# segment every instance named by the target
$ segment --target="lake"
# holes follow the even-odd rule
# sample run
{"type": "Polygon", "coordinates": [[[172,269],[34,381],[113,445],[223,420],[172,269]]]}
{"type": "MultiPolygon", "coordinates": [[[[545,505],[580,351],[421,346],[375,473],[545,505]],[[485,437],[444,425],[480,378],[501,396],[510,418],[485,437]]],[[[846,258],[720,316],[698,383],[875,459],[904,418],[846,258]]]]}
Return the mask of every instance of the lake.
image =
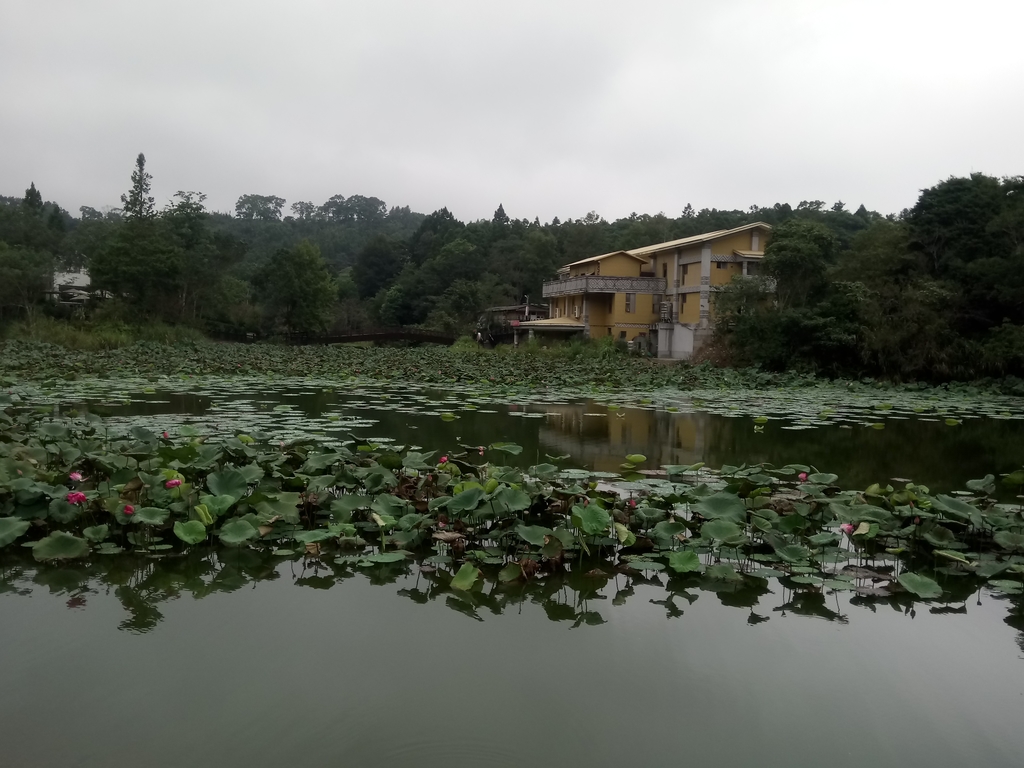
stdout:
{"type": "Polygon", "coordinates": [[[510,461],[524,467],[561,456],[560,465],[618,472],[626,454],[647,455],[646,468],[703,462],[712,467],[767,462],[778,466],[798,462],[838,474],[843,487],[860,487],[905,477],[941,490],[956,490],[970,479],[1012,471],[1024,465],[1024,402],[1018,397],[939,397],[933,392],[845,391],[837,387],[778,390],[665,390],[585,396],[569,391],[513,391],[459,387],[447,390],[401,383],[341,382],[326,378],[204,378],[150,382],[97,380],[64,383],[40,394],[40,400],[101,413],[114,424],[143,425],[159,433],[187,422],[216,437],[261,430],[287,440],[314,437],[324,440],[344,439],[353,434],[385,444],[412,445],[443,452],[505,440],[523,445],[524,452],[510,461]]]}
{"type": "MultiPolygon", "coordinates": [[[[523,582],[501,583],[490,573],[478,592],[455,591],[430,563],[411,561],[375,566],[202,545],[187,554],[96,556],[60,565],[41,564],[15,546],[0,556],[0,728],[4,766],[352,765],[357,766],[672,766],[705,760],[717,766],[1018,766],[1024,759],[1024,606],[1021,598],[949,576],[941,600],[917,601],[906,593],[871,597],[872,576],[850,570],[859,592],[796,585],[790,578],[747,578],[741,583],[679,578],[656,572],[611,573],[571,568],[523,582]]],[[[647,470],[670,464],[806,463],[837,474],[844,488],[905,477],[951,492],[968,480],[1014,470],[1024,464],[1024,423],[1019,402],[1008,398],[936,398],[930,393],[871,393],[824,390],[595,393],[508,391],[306,379],[87,380],[39,385],[34,397],[59,414],[92,410],[114,427],[131,424],[173,432],[186,423],[209,435],[267,434],[283,442],[313,437],[331,443],[353,434],[382,445],[413,445],[454,454],[507,439],[524,447],[506,461],[524,468],[540,462],[618,473],[627,454],[643,453],[647,470]]]]}
{"type": "Polygon", "coordinates": [[[474,606],[433,583],[414,563],[369,575],[267,559],[245,551],[198,558],[108,558],[90,566],[37,566],[31,561],[5,564],[0,589],[0,684],[4,766],[353,765],[364,766],[677,765],[704,760],[720,766],[1017,766],[1024,752],[1020,715],[1024,699],[1024,616],[1019,603],[978,592],[952,605],[905,609],[842,595],[792,592],[774,584],[760,595],[694,590],[668,596],[659,578],[552,579],[525,586],[487,585],[474,606]]]}

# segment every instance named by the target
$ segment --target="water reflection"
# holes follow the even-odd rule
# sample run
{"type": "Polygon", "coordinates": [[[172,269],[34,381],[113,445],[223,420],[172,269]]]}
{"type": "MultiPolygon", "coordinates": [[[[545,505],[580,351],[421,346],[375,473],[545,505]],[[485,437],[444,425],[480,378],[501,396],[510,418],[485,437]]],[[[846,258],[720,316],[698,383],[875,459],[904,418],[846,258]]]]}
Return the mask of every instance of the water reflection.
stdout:
{"type": "Polygon", "coordinates": [[[895,478],[909,478],[942,491],[960,489],[967,480],[1012,471],[1024,464],[1024,419],[966,418],[953,428],[931,417],[893,415],[873,417],[882,429],[855,422],[812,426],[800,423],[797,416],[774,419],[758,429],[749,415],[699,411],[677,412],[654,406],[614,406],[591,399],[546,404],[539,393],[529,402],[471,404],[443,391],[382,388],[373,395],[369,390],[299,389],[267,382],[259,393],[242,394],[226,386],[199,393],[139,393],[122,402],[98,399],[73,401],[69,406],[97,411],[131,425],[141,425],[160,432],[184,421],[197,423],[205,433],[224,436],[260,430],[287,438],[347,439],[351,435],[448,452],[460,445],[486,445],[499,440],[516,442],[525,448],[520,455],[502,460],[522,467],[567,456],[560,465],[618,472],[626,454],[641,453],[648,457],[647,467],[701,462],[713,467],[765,462],[777,465],[802,462],[838,474],[844,487],[861,487],[895,478]],[[439,418],[440,411],[453,411],[458,418],[447,422],[439,418]]]}
{"type": "Polygon", "coordinates": [[[640,452],[648,457],[648,466],[704,462],[709,466],[767,463],[779,466],[800,462],[840,474],[840,482],[847,487],[861,487],[895,478],[910,478],[942,490],[960,489],[967,480],[1012,471],[1024,463],[1024,422],[975,419],[953,428],[939,422],[916,419],[890,420],[883,429],[860,426],[825,426],[795,430],[784,422],[770,422],[757,431],[751,419],[706,413],[682,413],[632,408],[609,410],[590,401],[579,405],[544,406],[545,418],[538,428],[538,438],[546,453],[568,454],[583,466],[601,471],[619,471],[625,455],[640,452]]]}
{"type": "Polygon", "coordinates": [[[378,587],[395,586],[394,594],[420,605],[435,602],[481,623],[489,615],[520,612],[528,604],[540,606],[548,620],[575,628],[605,625],[609,613],[637,599],[659,607],[666,620],[679,619],[700,598],[746,612],[749,626],[791,617],[812,618],[845,625],[860,611],[892,610],[912,619],[923,609],[934,615],[964,615],[984,600],[998,601],[1007,608],[1005,623],[1019,632],[1017,642],[1024,650],[1024,597],[989,594],[971,577],[946,578],[943,601],[920,602],[907,592],[890,593],[875,586],[888,567],[876,564],[871,570],[850,565],[847,572],[854,577],[849,592],[797,584],[789,576],[722,581],[696,574],[682,575],[615,570],[606,562],[595,562],[590,570],[568,567],[524,581],[504,583],[497,579],[498,568],[484,569],[479,585],[469,592],[451,588],[452,572],[412,561],[358,567],[328,558],[298,557],[290,560],[252,549],[220,550],[159,557],[121,555],[62,565],[39,564],[26,555],[6,554],[0,564],[0,596],[28,597],[40,590],[64,600],[68,610],[89,611],[96,596],[112,596],[124,610],[118,628],[131,633],[150,633],[164,620],[163,605],[187,596],[197,600],[216,594],[256,588],[262,582],[285,581],[300,589],[327,590],[344,587],[345,581],[357,579],[378,587]]]}

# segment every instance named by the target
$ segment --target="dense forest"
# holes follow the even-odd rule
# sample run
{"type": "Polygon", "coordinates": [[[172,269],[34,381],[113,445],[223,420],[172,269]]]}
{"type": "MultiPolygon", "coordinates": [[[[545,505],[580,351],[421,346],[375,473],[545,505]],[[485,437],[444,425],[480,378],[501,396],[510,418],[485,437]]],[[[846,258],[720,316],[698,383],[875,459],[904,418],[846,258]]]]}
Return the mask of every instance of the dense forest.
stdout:
{"type": "Polygon", "coordinates": [[[86,321],[143,321],[192,326],[210,334],[342,331],[377,325],[417,325],[453,332],[470,331],[484,307],[541,298],[541,285],[562,264],[584,257],[764,220],[777,229],[760,278],[737,282],[716,296],[717,337],[707,355],[726,363],[842,375],[878,375],[900,379],[948,379],[1024,373],[1024,178],[954,177],[922,192],[915,206],[894,216],[815,200],[730,211],[687,207],[678,216],[634,214],[609,223],[594,211],[582,218],[542,222],[509,218],[500,204],[490,220],[460,222],[445,208],[426,215],[372,197],[335,195],[322,204],[257,194],[241,195],[232,214],[207,211],[202,193],[181,191],[161,209],[156,204],[141,153],[119,208],[81,208],[76,218],[31,185],[21,197],[0,197],[0,322],[58,310],[44,299],[54,269],[89,268],[93,286],[109,297],[94,304],[86,321]]]}

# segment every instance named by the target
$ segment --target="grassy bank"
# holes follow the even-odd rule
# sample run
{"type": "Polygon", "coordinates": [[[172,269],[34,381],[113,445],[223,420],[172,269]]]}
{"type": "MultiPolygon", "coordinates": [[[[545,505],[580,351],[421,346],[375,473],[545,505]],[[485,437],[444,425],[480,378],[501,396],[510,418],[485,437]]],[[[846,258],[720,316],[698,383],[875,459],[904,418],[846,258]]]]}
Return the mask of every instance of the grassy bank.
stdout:
{"type": "Polygon", "coordinates": [[[60,346],[69,350],[92,351],[115,349],[143,342],[148,342],[171,345],[201,341],[205,338],[199,330],[186,326],[172,326],[158,323],[131,324],[120,321],[107,320],[87,321],[69,321],[46,316],[38,316],[7,325],[1,330],[4,340],[41,343],[60,346]]]}

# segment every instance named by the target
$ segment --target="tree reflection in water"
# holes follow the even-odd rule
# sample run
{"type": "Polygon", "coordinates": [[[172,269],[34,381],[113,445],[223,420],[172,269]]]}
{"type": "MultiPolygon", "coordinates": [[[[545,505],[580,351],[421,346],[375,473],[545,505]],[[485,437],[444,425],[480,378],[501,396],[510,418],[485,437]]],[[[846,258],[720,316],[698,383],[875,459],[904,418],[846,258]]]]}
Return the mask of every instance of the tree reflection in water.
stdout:
{"type": "Polygon", "coordinates": [[[123,555],[60,565],[37,564],[28,554],[6,553],[0,564],[0,596],[27,597],[45,589],[48,594],[63,598],[68,610],[85,611],[95,604],[94,596],[113,595],[126,613],[118,628],[131,633],[149,633],[165,620],[162,605],[184,596],[200,599],[216,593],[228,593],[269,581],[286,580],[298,588],[325,590],[341,586],[348,579],[362,579],[377,587],[399,586],[392,593],[420,605],[436,602],[480,622],[487,616],[520,611],[528,604],[540,606],[548,619],[573,628],[601,626],[613,610],[635,599],[660,608],[668,620],[679,619],[698,598],[715,599],[722,607],[746,610],[749,626],[790,617],[816,618],[844,625],[854,620],[858,611],[895,611],[912,620],[920,609],[935,614],[968,614],[970,604],[980,605],[983,599],[998,600],[1008,607],[1004,622],[1018,632],[1017,642],[1024,653],[1024,596],[996,595],[967,578],[948,580],[942,600],[921,601],[908,592],[888,593],[873,588],[869,576],[852,582],[857,589],[846,594],[818,586],[792,583],[790,579],[746,577],[738,581],[717,581],[700,574],[674,575],[617,570],[606,562],[596,561],[590,570],[566,568],[537,578],[503,583],[496,578],[498,568],[485,570],[470,592],[451,587],[452,572],[412,560],[361,567],[327,558],[301,557],[285,559],[251,549],[221,550],[155,558],[123,555]]]}

